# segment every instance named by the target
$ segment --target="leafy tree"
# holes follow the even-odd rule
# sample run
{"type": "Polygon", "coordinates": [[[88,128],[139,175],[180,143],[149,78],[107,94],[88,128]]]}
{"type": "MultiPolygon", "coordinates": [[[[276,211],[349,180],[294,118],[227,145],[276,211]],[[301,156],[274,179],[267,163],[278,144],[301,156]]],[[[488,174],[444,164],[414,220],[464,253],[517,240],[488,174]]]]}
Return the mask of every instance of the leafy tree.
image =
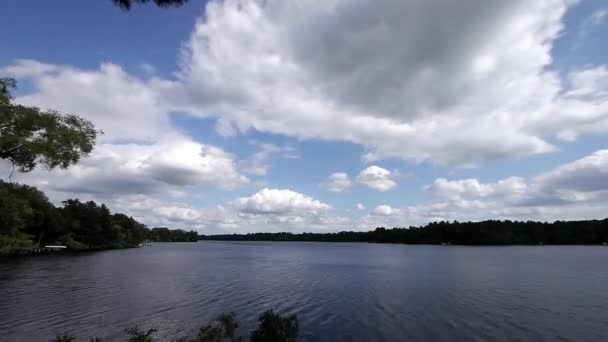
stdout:
{"type": "Polygon", "coordinates": [[[235,315],[233,312],[221,315],[215,320],[200,329],[195,340],[191,342],[237,342],[242,340],[241,337],[236,337],[235,335],[238,324],[235,319],[235,315]]]}
{"type": "Polygon", "coordinates": [[[5,159],[22,172],[29,172],[40,163],[49,168],[61,167],[65,168],[79,161],[82,156],[91,152],[97,137],[102,132],[95,129],[91,122],[78,116],[62,114],[55,111],[43,111],[37,108],[18,105],[11,102],[10,90],[16,86],[15,80],[3,77],[0,81],[0,159],[5,159]]]}
{"type": "Polygon", "coordinates": [[[130,10],[134,3],[138,3],[143,4],[151,2],[155,3],[157,6],[165,8],[170,7],[180,6],[186,3],[189,0],[113,0],[114,4],[126,10],[130,10]]]}
{"type": "Polygon", "coordinates": [[[26,199],[19,196],[19,187],[13,184],[7,183],[0,181],[0,252],[5,252],[13,250],[28,248],[32,246],[32,241],[30,236],[24,232],[27,225],[33,216],[33,211],[31,205],[26,199]]]}
{"type": "Polygon", "coordinates": [[[158,330],[156,329],[150,329],[146,331],[142,330],[137,327],[133,327],[135,328],[126,329],[125,331],[129,336],[128,342],[153,342],[152,335],[158,330]]]}
{"type": "Polygon", "coordinates": [[[194,231],[189,231],[189,232],[179,229],[172,230],[166,227],[155,227],[150,230],[147,237],[148,240],[159,242],[194,242],[198,240],[198,234],[194,231]]]}
{"type": "Polygon", "coordinates": [[[295,342],[297,338],[299,329],[297,318],[295,316],[283,317],[275,313],[270,309],[259,316],[259,327],[251,333],[251,342],[295,342]]]}

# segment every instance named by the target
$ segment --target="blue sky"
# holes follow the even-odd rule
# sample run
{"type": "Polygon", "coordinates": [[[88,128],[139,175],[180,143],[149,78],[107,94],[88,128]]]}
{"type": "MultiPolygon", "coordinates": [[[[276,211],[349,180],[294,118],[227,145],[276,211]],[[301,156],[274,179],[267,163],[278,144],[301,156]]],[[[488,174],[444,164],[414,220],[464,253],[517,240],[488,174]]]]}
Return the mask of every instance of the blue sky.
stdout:
{"type": "Polygon", "coordinates": [[[314,2],[205,1],[193,0],[183,7],[163,10],[151,5],[134,7],[129,13],[120,10],[107,1],[67,1],[5,0],[0,6],[5,28],[0,34],[6,48],[0,51],[0,71],[19,79],[15,102],[80,114],[106,131],[93,154],[79,165],[67,170],[38,170],[15,179],[43,188],[56,203],[71,197],[107,202],[114,211],[124,211],[151,225],[165,225],[208,232],[338,230],[421,224],[434,220],[533,219],[540,220],[598,218],[605,212],[608,156],[605,152],[608,127],[608,74],[604,41],[608,28],[608,6],[599,1],[508,1],[491,4],[476,0],[460,2],[439,1],[425,5],[424,1],[331,1],[323,6],[314,2]],[[596,186],[582,186],[582,177],[596,186]]]}

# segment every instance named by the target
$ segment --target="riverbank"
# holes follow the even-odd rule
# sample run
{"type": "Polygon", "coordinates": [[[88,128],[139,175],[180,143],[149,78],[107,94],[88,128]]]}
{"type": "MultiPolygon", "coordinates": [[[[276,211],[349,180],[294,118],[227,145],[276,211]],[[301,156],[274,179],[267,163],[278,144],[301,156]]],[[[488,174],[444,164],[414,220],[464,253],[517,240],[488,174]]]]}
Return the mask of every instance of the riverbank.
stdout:
{"type": "Polygon", "coordinates": [[[200,235],[198,240],[221,241],[295,241],[318,242],[353,242],[448,245],[487,246],[522,245],[608,245],[608,219],[598,220],[543,222],[525,221],[501,221],[493,220],[478,222],[434,222],[422,227],[396,228],[388,229],[381,227],[368,232],[348,231],[333,233],[293,233],[287,232],[213,235],[200,235]]]}

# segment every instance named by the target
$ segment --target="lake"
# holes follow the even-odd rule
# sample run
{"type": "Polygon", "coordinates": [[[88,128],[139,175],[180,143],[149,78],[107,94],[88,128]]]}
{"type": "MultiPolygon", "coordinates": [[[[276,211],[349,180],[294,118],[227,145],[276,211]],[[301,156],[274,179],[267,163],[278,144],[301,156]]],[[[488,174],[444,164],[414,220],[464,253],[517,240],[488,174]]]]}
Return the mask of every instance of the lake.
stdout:
{"type": "Polygon", "coordinates": [[[283,314],[296,314],[300,323],[301,341],[517,341],[608,341],[608,247],[574,246],[504,247],[418,246],[379,244],[275,242],[200,242],[196,243],[160,243],[149,247],[72,255],[58,255],[0,259],[0,341],[48,341],[57,334],[70,333],[83,339],[96,335],[107,341],[121,340],[123,328],[136,325],[159,328],[158,337],[162,340],[186,334],[193,336],[199,327],[222,312],[235,311],[244,335],[255,326],[257,315],[268,308],[283,314]]]}

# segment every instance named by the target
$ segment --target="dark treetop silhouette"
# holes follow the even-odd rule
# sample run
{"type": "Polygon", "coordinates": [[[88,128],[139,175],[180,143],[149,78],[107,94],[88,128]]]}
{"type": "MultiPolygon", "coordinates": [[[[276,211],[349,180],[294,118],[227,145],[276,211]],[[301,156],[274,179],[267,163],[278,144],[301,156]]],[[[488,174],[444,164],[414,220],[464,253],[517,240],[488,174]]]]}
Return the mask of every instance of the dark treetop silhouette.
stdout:
{"type": "Polygon", "coordinates": [[[131,217],[118,213],[112,214],[104,204],[99,205],[93,201],[81,202],[76,199],[70,199],[63,202],[63,207],[55,207],[42,192],[31,186],[0,181],[0,253],[34,248],[50,244],[62,244],[73,250],[85,250],[134,247],[146,240],[162,242],[177,242],[196,241],[197,233],[193,231],[173,230],[164,227],[149,229],[131,217]]]}
{"type": "Polygon", "coordinates": [[[603,220],[571,221],[557,221],[553,223],[526,221],[504,221],[492,220],[480,222],[434,222],[422,227],[397,228],[387,229],[382,227],[368,232],[357,232],[347,231],[336,233],[307,233],[295,234],[286,232],[221,235],[199,235],[200,240],[264,241],[309,241],[332,242],[365,242],[388,243],[421,244],[451,244],[474,245],[525,245],[552,244],[600,244],[608,242],[608,219],[603,220]]]}
{"type": "Polygon", "coordinates": [[[180,6],[186,3],[189,0],[112,0],[114,4],[126,10],[130,10],[135,3],[144,4],[152,2],[158,6],[163,8],[170,7],[180,6]]]}

